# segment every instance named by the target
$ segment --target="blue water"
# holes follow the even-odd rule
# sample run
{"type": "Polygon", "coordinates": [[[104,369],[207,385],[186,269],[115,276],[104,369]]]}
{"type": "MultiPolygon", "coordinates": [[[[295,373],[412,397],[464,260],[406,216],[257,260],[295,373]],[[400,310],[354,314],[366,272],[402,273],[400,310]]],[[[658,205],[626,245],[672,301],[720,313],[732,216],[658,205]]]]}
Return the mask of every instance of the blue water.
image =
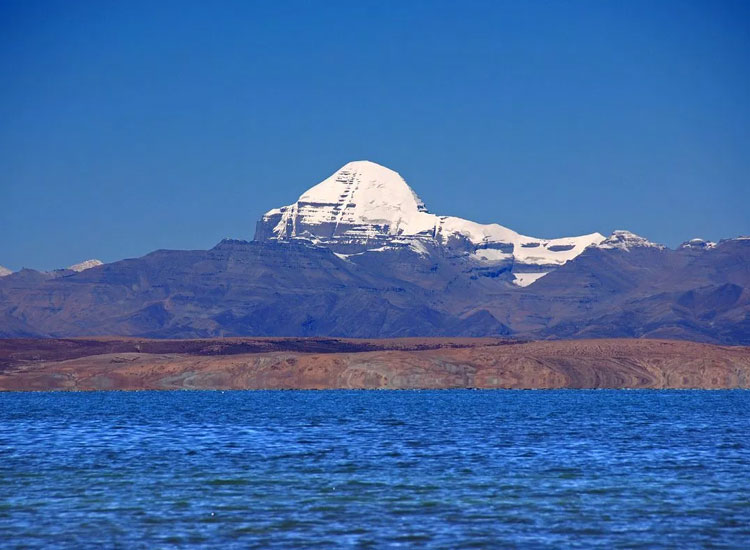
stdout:
{"type": "Polygon", "coordinates": [[[750,548],[750,392],[744,391],[561,391],[239,392],[137,392],[0,394],[0,548],[177,548],[188,547],[243,548],[331,547],[530,548],[750,548]]]}

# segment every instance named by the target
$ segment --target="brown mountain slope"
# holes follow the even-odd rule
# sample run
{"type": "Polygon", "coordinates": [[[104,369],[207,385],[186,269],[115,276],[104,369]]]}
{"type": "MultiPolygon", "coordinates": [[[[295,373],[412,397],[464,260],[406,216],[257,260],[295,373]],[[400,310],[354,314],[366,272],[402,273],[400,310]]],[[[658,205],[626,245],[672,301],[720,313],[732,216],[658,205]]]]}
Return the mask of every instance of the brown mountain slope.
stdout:
{"type": "Polygon", "coordinates": [[[0,390],[293,389],[548,388],[750,388],[750,348],[660,340],[587,340],[516,343],[477,339],[334,340],[330,339],[254,339],[161,341],[108,339],[104,340],[26,340],[4,341],[0,347],[0,390]]]}

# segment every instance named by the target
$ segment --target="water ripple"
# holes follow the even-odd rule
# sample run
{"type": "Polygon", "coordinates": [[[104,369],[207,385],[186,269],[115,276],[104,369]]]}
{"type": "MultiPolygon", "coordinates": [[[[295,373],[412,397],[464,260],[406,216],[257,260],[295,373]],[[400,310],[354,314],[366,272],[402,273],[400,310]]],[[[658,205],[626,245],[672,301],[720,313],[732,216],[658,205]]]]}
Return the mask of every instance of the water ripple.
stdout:
{"type": "Polygon", "coordinates": [[[201,392],[0,394],[0,539],[4,548],[153,548],[426,547],[437,548],[599,548],[638,547],[661,548],[750,548],[750,391],[562,391],[535,392],[469,391],[365,392],[201,392]]]}

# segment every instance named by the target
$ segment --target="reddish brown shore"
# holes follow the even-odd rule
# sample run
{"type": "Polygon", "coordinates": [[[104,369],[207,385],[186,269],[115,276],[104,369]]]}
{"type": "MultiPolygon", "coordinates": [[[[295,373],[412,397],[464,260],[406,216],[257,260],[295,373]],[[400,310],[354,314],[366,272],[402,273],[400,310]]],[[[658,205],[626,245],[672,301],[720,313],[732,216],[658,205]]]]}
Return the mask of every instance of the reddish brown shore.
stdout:
{"type": "Polygon", "coordinates": [[[728,347],[680,341],[650,340],[591,340],[516,342],[504,340],[462,338],[363,340],[313,338],[243,338],[190,340],[96,339],[0,339],[0,390],[111,390],[182,389],[319,389],[340,388],[363,389],[470,388],[748,388],[750,384],[750,347],[728,347]]]}

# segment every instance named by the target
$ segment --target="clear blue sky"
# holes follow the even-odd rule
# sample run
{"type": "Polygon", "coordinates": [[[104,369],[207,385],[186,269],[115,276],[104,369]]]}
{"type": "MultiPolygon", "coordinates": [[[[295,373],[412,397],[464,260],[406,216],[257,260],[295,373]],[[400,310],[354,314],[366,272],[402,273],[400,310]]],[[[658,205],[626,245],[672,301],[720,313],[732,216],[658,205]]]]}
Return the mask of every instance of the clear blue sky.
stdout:
{"type": "Polygon", "coordinates": [[[158,248],[198,249],[211,247],[223,237],[252,238],[256,219],[268,209],[295,201],[299,194],[350,160],[370,159],[400,171],[433,212],[499,223],[533,236],[550,237],[626,228],[671,246],[694,236],[717,239],[750,233],[750,3],[745,1],[439,2],[435,1],[317,2],[61,1],[0,1],[0,266],[51,269],[93,257],[108,261],[142,255],[158,248]]]}

